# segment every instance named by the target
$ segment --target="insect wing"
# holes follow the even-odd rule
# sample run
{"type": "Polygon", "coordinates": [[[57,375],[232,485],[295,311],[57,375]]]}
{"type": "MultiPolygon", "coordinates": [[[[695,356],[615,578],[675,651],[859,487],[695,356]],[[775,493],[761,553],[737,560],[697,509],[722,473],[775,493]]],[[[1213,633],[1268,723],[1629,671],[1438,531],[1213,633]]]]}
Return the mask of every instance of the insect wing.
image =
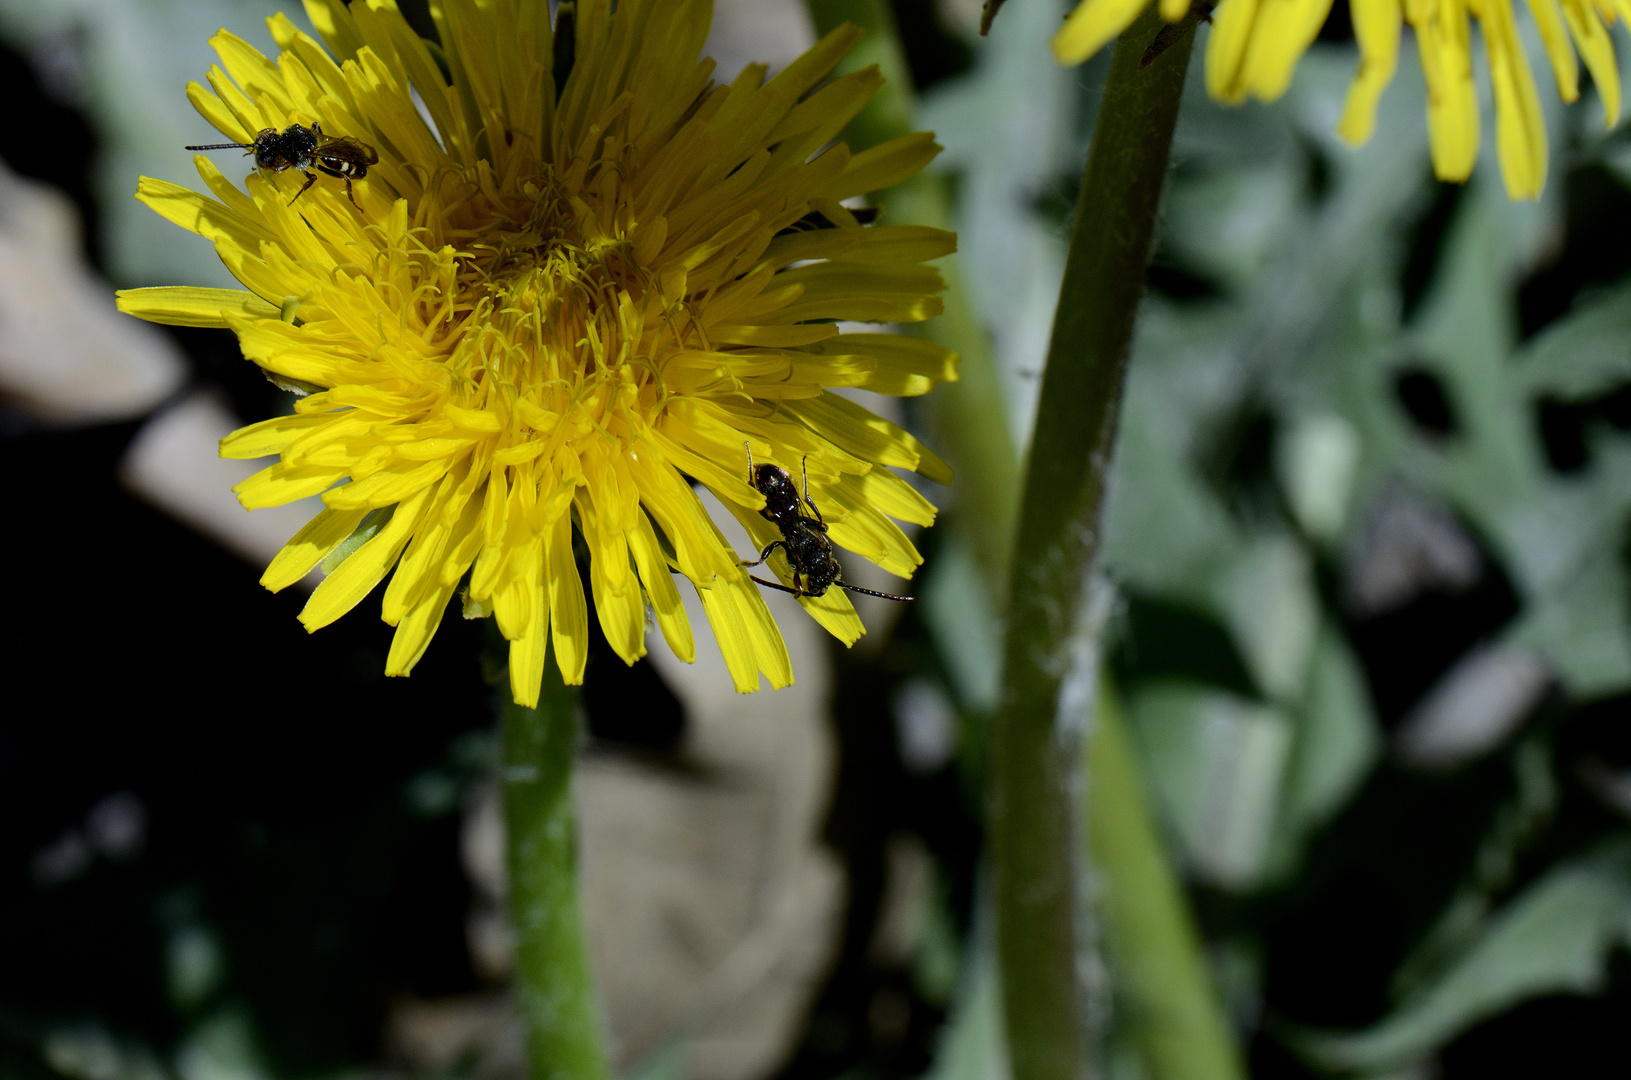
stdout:
{"type": "Polygon", "coordinates": [[[379,160],[377,153],[372,147],[349,136],[331,137],[323,136],[318,145],[317,151],[320,155],[369,166],[376,164],[379,160]]]}

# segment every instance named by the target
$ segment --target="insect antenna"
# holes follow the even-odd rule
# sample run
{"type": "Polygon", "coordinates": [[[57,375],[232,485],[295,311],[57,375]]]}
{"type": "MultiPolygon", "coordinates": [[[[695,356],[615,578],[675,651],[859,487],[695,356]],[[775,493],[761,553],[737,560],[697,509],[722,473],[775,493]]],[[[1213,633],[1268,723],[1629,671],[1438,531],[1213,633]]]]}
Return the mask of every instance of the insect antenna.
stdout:
{"type": "Polygon", "coordinates": [[[192,145],[185,146],[184,149],[191,151],[204,151],[233,148],[253,148],[255,143],[226,143],[224,144],[192,145]]]}
{"type": "Polygon", "coordinates": [[[838,586],[848,591],[900,602],[912,602],[915,597],[895,595],[846,584],[840,582],[838,586]]]}

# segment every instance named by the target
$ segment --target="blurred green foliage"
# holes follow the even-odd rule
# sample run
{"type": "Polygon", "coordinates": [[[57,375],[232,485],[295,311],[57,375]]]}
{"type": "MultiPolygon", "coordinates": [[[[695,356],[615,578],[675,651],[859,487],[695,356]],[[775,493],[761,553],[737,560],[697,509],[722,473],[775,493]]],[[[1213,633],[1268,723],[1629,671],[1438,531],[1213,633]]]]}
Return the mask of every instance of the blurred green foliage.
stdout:
{"type": "MultiPolygon", "coordinates": [[[[1486,167],[1465,189],[1436,184],[1429,173],[1420,78],[1409,56],[1384,100],[1375,140],[1354,152],[1331,134],[1354,61],[1351,47],[1316,47],[1289,94],[1271,107],[1220,108],[1191,79],[1127,396],[1110,514],[1108,573],[1124,596],[1107,641],[1166,837],[1193,886],[1220,981],[1253,1052],[1254,1075],[1405,1075],[1473,1029],[1531,998],[1606,989],[1613,951],[1631,942],[1631,900],[1617,735],[1600,723],[1631,720],[1631,584],[1626,562],[1631,508],[1631,286],[1614,280],[1631,265],[1611,249],[1626,210],[1624,136],[1604,136],[1595,99],[1547,114],[1558,169],[1541,203],[1511,205],[1486,167]],[[1415,890],[1392,904],[1329,901],[1392,855],[1381,890],[1415,890]],[[1284,991],[1313,979],[1360,988],[1298,999],[1284,991]],[[1288,913],[1319,922],[1291,945],[1288,913]],[[1345,971],[1339,961],[1363,948],[1370,969],[1345,971]]],[[[1035,62],[1055,12],[1017,4],[968,77],[926,96],[923,112],[960,180],[964,269],[999,342],[1021,431],[1063,246],[1064,215],[1100,73],[1062,73],[1035,62]]],[[[945,595],[967,589],[956,561],[937,565],[928,610],[968,706],[983,712],[987,647],[945,595]]],[[[1111,1006],[1109,1066],[1113,1075],[1168,1075],[1115,1035],[1137,1016],[1111,1006]]],[[[965,1024],[945,1042],[947,1055],[975,1054],[969,1033],[990,1028],[983,981],[970,980],[965,1024]]]]}

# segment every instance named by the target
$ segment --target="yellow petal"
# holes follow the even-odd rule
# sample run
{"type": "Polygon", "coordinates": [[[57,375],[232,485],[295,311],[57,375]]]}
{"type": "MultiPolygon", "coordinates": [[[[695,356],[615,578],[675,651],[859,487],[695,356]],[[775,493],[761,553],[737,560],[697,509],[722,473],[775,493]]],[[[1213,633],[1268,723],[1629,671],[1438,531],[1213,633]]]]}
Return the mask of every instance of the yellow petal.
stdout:
{"type": "MultiPolygon", "coordinates": [[[[603,474],[581,490],[576,503],[586,544],[590,549],[589,571],[597,618],[608,643],[619,657],[631,665],[646,654],[643,594],[632,565],[626,534],[603,519],[606,515],[596,504],[601,500],[587,493],[591,491],[604,492],[615,480],[603,474]]],[[[617,500],[614,494],[600,497],[609,503],[617,500]]],[[[596,470],[607,474],[612,470],[596,470]]]]}
{"type": "Polygon", "coordinates": [[[694,638],[681,598],[649,517],[643,512],[637,516],[635,528],[628,535],[629,548],[651,604],[655,619],[669,647],[680,660],[689,663],[695,660],[694,638]]]}
{"type": "Polygon", "coordinates": [[[1465,5],[1459,0],[1441,0],[1435,10],[1419,13],[1406,11],[1418,36],[1420,56],[1428,88],[1428,119],[1431,154],[1436,177],[1443,180],[1462,181],[1469,176],[1476,161],[1479,138],[1479,121],[1470,50],[1470,30],[1465,5]]]}
{"type": "Polygon", "coordinates": [[[792,684],[793,675],[784,642],[758,591],[759,587],[739,571],[733,576],[716,578],[710,587],[697,589],[737,693],[750,693],[759,689],[760,671],[768,678],[774,690],[792,684]]]}
{"type": "Polygon", "coordinates": [[[534,616],[522,636],[511,641],[508,658],[512,697],[516,704],[535,709],[539,699],[549,642],[549,602],[546,588],[540,583],[536,586],[530,607],[534,616]]]}
{"type": "Polygon", "coordinates": [[[452,587],[439,586],[416,605],[398,624],[386,659],[385,672],[386,676],[407,676],[422,657],[439,626],[447,605],[454,591],[452,587]]]}
{"type": "Polygon", "coordinates": [[[343,60],[353,58],[364,43],[357,32],[355,24],[343,0],[303,0],[303,6],[308,19],[336,56],[343,60]]]}
{"type": "Polygon", "coordinates": [[[1548,149],[1538,94],[1510,9],[1502,2],[1488,3],[1483,29],[1495,95],[1497,147],[1504,180],[1510,199],[1537,199],[1545,183],[1548,149]]]}
{"type": "Polygon", "coordinates": [[[1259,6],[1258,0],[1223,0],[1213,13],[1213,25],[1206,53],[1206,79],[1208,93],[1216,99],[1233,105],[1244,101],[1248,89],[1243,77],[1243,68],[1259,6]]]}
{"type": "Polygon", "coordinates": [[[322,414],[310,415],[297,415],[278,417],[245,427],[222,439],[220,443],[220,456],[229,459],[252,459],[280,453],[298,438],[329,422],[333,418],[322,414]]]}
{"type": "Polygon", "coordinates": [[[1244,83],[1252,94],[1264,101],[1273,101],[1282,95],[1289,85],[1297,63],[1314,40],[1329,13],[1332,0],[1262,0],[1244,64],[1244,83]]]}
{"type": "Polygon", "coordinates": [[[241,482],[232,489],[238,496],[240,504],[249,510],[281,505],[322,492],[346,476],[346,470],[325,466],[292,466],[282,461],[264,469],[241,482]]]}
{"type": "MultiPolygon", "coordinates": [[[[381,469],[366,478],[326,492],[324,498],[326,505],[338,509],[385,506],[401,501],[420,491],[425,490],[447,472],[450,463],[445,460],[434,460],[421,464],[407,462],[381,469]]],[[[353,475],[363,470],[354,467],[351,471],[353,475]]]]}
{"type": "Polygon", "coordinates": [[[1068,17],[1052,40],[1051,46],[1056,60],[1063,65],[1074,65],[1083,62],[1127,28],[1147,6],[1149,0],[1083,0],[1068,17]]]}
{"type": "Polygon", "coordinates": [[[252,141],[256,132],[247,127],[221,100],[218,96],[198,82],[188,82],[187,91],[189,100],[204,119],[222,133],[229,141],[244,143],[252,141]]]}
{"type": "Polygon", "coordinates": [[[345,559],[314,591],[298,617],[310,633],[331,623],[351,610],[384,578],[419,524],[429,493],[427,488],[399,506],[389,522],[374,536],[345,559]]]}
{"type": "Polygon", "coordinates": [[[573,555],[570,517],[562,513],[557,519],[552,533],[545,545],[546,575],[549,584],[552,642],[563,680],[568,685],[581,685],[587,657],[588,636],[586,603],[581,580],[573,555]]]}
{"type": "Polygon", "coordinates": [[[864,408],[829,392],[819,398],[787,402],[782,410],[794,416],[847,452],[865,460],[911,469],[942,484],[949,484],[952,478],[950,468],[913,436],[864,408]]]}
{"type": "Polygon", "coordinates": [[[1361,56],[1358,70],[1349,89],[1336,133],[1351,145],[1360,145],[1367,142],[1373,132],[1377,103],[1396,70],[1401,24],[1400,0],[1348,0],[1361,56]]]}
{"type": "Polygon", "coordinates": [[[1539,31],[1551,65],[1560,98],[1567,103],[1578,99],[1578,64],[1560,13],[1557,0],[1526,0],[1539,31]]]}
{"type": "Polygon", "coordinates": [[[1612,41],[1596,8],[1587,0],[1562,0],[1564,17],[1581,55],[1603,101],[1605,126],[1612,127],[1618,122],[1621,109],[1621,97],[1618,67],[1612,41]]]}
{"type": "Polygon", "coordinates": [[[170,221],[209,240],[246,250],[258,250],[261,242],[273,240],[265,231],[215,201],[176,184],[142,176],[138,181],[137,199],[170,221]]]}
{"type": "Polygon", "coordinates": [[[958,354],[928,340],[905,334],[881,334],[858,333],[842,335],[808,347],[803,351],[837,357],[852,353],[867,356],[873,363],[872,375],[861,384],[878,393],[905,396],[924,394],[937,383],[957,380],[958,354]]]}
{"type": "Polygon", "coordinates": [[[259,582],[271,592],[278,592],[300,580],[354,531],[367,514],[367,510],[337,511],[326,509],[319,513],[284,546],[268,566],[259,582]]]}
{"type": "Polygon", "coordinates": [[[893,187],[918,172],[937,156],[942,148],[935,142],[932,133],[921,132],[898,137],[878,145],[851,157],[843,172],[825,194],[834,201],[893,187]]]}
{"type": "Polygon", "coordinates": [[[120,290],[115,294],[119,311],[150,321],[171,325],[198,327],[226,328],[228,317],[275,318],[279,315],[279,308],[246,291],[238,290],[175,286],[120,290]]]}
{"type": "Polygon", "coordinates": [[[798,599],[800,606],[821,626],[847,647],[853,645],[866,631],[849,598],[841,587],[832,586],[820,597],[803,596],[798,599]]]}

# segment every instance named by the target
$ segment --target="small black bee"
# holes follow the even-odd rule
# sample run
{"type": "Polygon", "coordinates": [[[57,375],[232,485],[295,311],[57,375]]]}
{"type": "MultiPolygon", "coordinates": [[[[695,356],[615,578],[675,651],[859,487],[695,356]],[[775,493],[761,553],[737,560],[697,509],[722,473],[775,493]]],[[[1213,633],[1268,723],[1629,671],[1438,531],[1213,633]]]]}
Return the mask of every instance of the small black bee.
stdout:
{"type": "Polygon", "coordinates": [[[750,445],[748,451],[749,484],[766,497],[766,506],[759,512],[781,530],[782,537],[766,546],[756,561],[741,563],[745,568],[762,564],[778,546],[784,551],[792,571],[793,587],[750,575],[756,583],[798,596],[820,597],[834,585],[849,591],[904,602],[914,599],[875,591],[844,583],[841,578],[841,567],[834,554],[824,521],[808,493],[807,466],[804,471],[802,496],[786,471],[772,464],[754,465],[750,445]],[[802,505],[807,505],[814,517],[804,516],[802,505]]]}
{"type": "Polygon", "coordinates": [[[309,171],[313,168],[327,175],[345,180],[347,197],[359,208],[352,191],[352,181],[366,177],[368,168],[378,163],[378,155],[373,148],[350,137],[326,136],[315,121],[309,128],[298,124],[291,125],[280,132],[273,128],[262,129],[251,143],[233,143],[186,146],[191,152],[238,148],[253,154],[257,168],[274,173],[296,167],[306,178],[306,182],[290,201],[290,205],[316,181],[316,175],[309,171]]]}

